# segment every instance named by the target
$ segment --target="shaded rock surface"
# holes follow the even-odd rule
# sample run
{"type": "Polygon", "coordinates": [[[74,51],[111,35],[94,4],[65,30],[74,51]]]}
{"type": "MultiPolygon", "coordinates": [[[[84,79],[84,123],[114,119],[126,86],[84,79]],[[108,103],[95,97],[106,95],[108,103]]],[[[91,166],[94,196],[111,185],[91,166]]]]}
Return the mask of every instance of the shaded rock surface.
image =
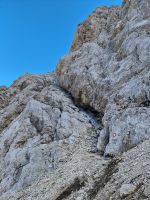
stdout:
{"type": "Polygon", "coordinates": [[[122,7],[103,8],[97,8],[88,19],[79,26],[69,54],[60,61],[57,68],[57,74],[33,75],[27,74],[21,77],[8,88],[4,86],[0,86],[0,200],[122,200],[150,200],[150,194],[150,81],[150,0],[124,0],[122,7]]]}

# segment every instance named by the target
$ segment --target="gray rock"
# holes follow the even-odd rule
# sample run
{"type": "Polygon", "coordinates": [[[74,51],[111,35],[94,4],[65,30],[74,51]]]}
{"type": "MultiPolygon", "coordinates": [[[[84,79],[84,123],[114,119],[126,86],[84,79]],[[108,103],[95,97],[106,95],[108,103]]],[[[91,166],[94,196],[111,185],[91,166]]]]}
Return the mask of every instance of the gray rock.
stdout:
{"type": "Polygon", "coordinates": [[[61,60],[57,68],[57,74],[33,75],[27,74],[19,78],[10,88],[0,87],[0,200],[89,200],[119,200],[123,198],[127,200],[149,199],[150,167],[149,157],[150,153],[150,72],[149,68],[150,62],[150,0],[124,0],[122,7],[98,8],[92,13],[86,21],[79,25],[70,53],[61,60]]]}
{"type": "Polygon", "coordinates": [[[150,60],[150,17],[148,13],[150,12],[150,4],[149,0],[138,1],[132,0],[130,1],[125,1],[122,8],[115,7],[109,8],[105,7],[99,8],[82,24],[78,28],[76,36],[70,54],[63,58],[58,65],[57,72],[61,86],[71,93],[72,95],[80,105],[98,111],[102,119],[104,129],[101,133],[99,140],[98,148],[105,149],[105,155],[117,155],[135,146],[144,140],[149,138],[150,122],[149,110],[150,104],[150,74],[149,70],[150,60]],[[107,126],[109,126],[110,134],[109,142],[103,142],[102,143],[102,147],[100,147],[104,132],[107,126]],[[103,147],[104,143],[107,146],[103,147]]]}
{"type": "MultiPolygon", "coordinates": [[[[35,97],[31,96],[23,111],[10,123],[8,127],[1,132],[0,139],[0,175],[1,179],[0,186],[0,194],[10,191],[16,191],[29,186],[47,174],[57,169],[60,163],[65,163],[76,150],[81,148],[87,151],[92,152],[97,150],[97,127],[91,121],[95,120],[87,113],[79,110],[73,103],[68,94],[62,91],[58,86],[54,85],[45,86],[42,90],[41,87],[37,88],[37,85],[29,85],[32,90],[36,89],[38,93],[35,97]]],[[[22,89],[25,95],[29,92],[30,89],[27,90],[27,86],[22,89]]],[[[15,84],[20,88],[20,81],[22,83],[22,79],[15,84]]],[[[18,99],[23,93],[18,92],[18,99]]],[[[9,108],[7,111],[9,116],[11,111],[9,108]]],[[[12,91],[16,87],[12,86],[12,91]]],[[[28,79],[23,80],[27,83],[28,79]]],[[[17,97],[14,97],[14,102],[17,97]]]]}
{"type": "Polygon", "coordinates": [[[132,184],[123,184],[120,189],[120,197],[125,197],[133,193],[134,193],[137,188],[137,187],[132,184]]]}

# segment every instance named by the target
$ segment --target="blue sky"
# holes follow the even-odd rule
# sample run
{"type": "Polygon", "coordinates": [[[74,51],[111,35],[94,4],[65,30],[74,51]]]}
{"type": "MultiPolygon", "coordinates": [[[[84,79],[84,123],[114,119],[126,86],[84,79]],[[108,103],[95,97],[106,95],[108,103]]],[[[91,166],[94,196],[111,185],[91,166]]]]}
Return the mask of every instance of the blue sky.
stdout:
{"type": "Polygon", "coordinates": [[[0,0],[0,85],[5,85],[9,86],[19,76],[27,72],[32,73],[46,73],[54,70],[56,65],[61,57],[66,54],[69,50],[74,37],[75,32],[78,24],[88,17],[91,12],[95,10],[96,7],[103,5],[111,6],[112,5],[121,5],[122,0],[0,0]]]}

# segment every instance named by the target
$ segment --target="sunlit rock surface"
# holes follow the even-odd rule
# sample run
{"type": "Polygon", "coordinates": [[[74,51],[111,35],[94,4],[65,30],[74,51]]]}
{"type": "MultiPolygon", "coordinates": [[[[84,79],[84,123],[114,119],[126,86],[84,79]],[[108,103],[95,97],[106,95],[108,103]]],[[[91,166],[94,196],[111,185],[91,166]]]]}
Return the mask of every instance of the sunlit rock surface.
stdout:
{"type": "Polygon", "coordinates": [[[99,138],[99,149],[109,155],[114,155],[119,154],[135,146],[144,140],[149,139],[150,131],[150,47],[150,0],[144,0],[140,1],[134,0],[129,1],[125,1],[122,8],[115,7],[111,8],[104,7],[102,8],[97,8],[95,12],[84,22],[79,27],[74,41],[72,46],[71,53],[62,59],[58,65],[57,70],[61,86],[71,93],[74,98],[83,106],[98,111],[104,126],[104,130],[102,130],[102,137],[99,138]],[[100,144],[107,140],[108,136],[108,141],[102,148],[100,144]]]}
{"type": "Polygon", "coordinates": [[[0,86],[0,200],[122,200],[150,200],[150,194],[150,81],[150,0],[124,0],[122,7],[98,8],[92,13],[86,21],[79,25],[69,54],[59,61],[56,74],[34,75],[27,74],[21,77],[9,88],[0,86]]]}

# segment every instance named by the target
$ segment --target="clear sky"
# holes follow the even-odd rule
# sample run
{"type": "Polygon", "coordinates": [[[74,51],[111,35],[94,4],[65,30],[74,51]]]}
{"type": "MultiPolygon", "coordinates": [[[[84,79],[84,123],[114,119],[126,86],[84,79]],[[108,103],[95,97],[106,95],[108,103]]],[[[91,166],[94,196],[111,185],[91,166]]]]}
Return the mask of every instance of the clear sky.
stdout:
{"type": "Polygon", "coordinates": [[[0,0],[0,85],[5,85],[9,86],[19,76],[27,72],[32,73],[46,73],[54,70],[60,58],[68,52],[72,43],[77,26],[81,22],[88,17],[91,12],[95,10],[96,7],[103,5],[111,6],[112,5],[121,5],[122,0],[0,0]]]}

